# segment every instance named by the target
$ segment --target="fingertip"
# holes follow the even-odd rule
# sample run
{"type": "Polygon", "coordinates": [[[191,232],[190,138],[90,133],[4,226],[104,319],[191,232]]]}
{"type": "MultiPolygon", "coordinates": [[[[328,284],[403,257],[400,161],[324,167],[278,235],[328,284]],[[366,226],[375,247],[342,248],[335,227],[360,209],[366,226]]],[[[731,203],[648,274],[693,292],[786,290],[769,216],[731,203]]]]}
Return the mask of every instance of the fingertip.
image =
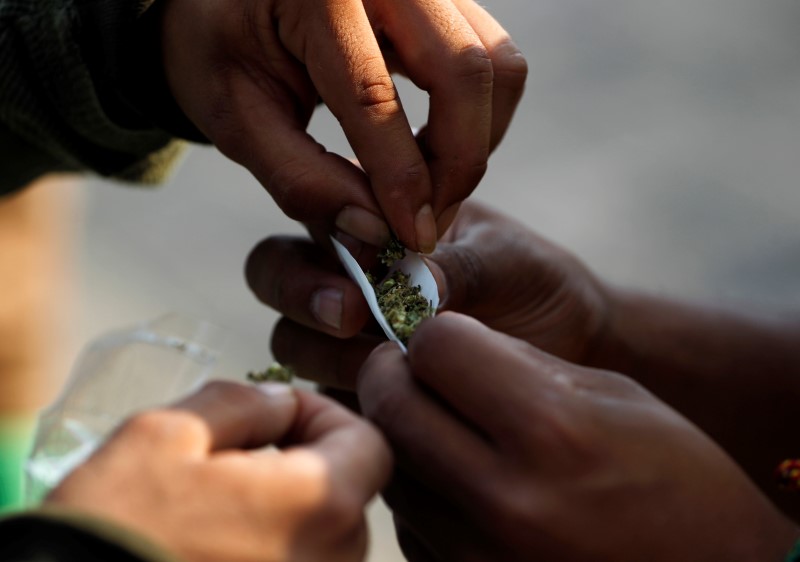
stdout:
{"type": "Polygon", "coordinates": [[[267,251],[268,239],[261,241],[254,247],[250,251],[245,261],[244,270],[245,279],[250,290],[256,294],[257,288],[261,286],[263,265],[267,251]]]}
{"type": "Polygon", "coordinates": [[[376,379],[382,379],[387,376],[386,373],[397,369],[397,365],[401,363],[405,363],[405,355],[399,345],[395,342],[389,341],[385,341],[376,347],[369,355],[359,371],[356,382],[356,386],[359,396],[364,392],[368,392],[372,387],[376,379]]]}
{"type": "Polygon", "coordinates": [[[310,308],[313,316],[318,322],[327,328],[337,332],[341,330],[342,324],[344,293],[340,288],[325,287],[317,290],[311,296],[310,308]]]}
{"type": "Polygon", "coordinates": [[[348,280],[343,287],[325,286],[319,288],[312,293],[309,304],[309,308],[314,319],[318,325],[309,327],[318,329],[337,338],[349,338],[358,334],[371,317],[371,313],[360,289],[353,283],[348,280]]]}
{"type": "Polygon", "coordinates": [[[255,388],[264,395],[271,401],[297,402],[297,397],[292,386],[289,384],[277,382],[263,382],[255,384],[255,388]]]}
{"type": "Polygon", "coordinates": [[[443,311],[434,317],[422,321],[408,342],[408,359],[415,368],[427,365],[434,361],[451,357],[458,355],[464,346],[472,348],[473,344],[468,341],[473,338],[482,339],[483,334],[473,334],[477,330],[481,332],[489,329],[478,321],[468,316],[451,311],[443,311]]]}
{"type": "Polygon", "coordinates": [[[435,251],[437,240],[437,225],[431,205],[427,203],[420,208],[415,217],[414,226],[415,226],[416,242],[417,249],[420,253],[429,254],[435,251]]]}
{"type": "Polygon", "coordinates": [[[402,350],[397,342],[391,341],[384,341],[376,347],[370,354],[365,363],[365,367],[372,363],[381,364],[381,363],[393,360],[404,355],[402,350]]]}
{"type": "Polygon", "coordinates": [[[360,241],[373,246],[379,247],[383,247],[388,244],[391,234],[388,226],[383,219],[372,212],[362,208],[353,206],[345,206],[338,214],[335,221],[335,225],[340,231],[360,241]]]}

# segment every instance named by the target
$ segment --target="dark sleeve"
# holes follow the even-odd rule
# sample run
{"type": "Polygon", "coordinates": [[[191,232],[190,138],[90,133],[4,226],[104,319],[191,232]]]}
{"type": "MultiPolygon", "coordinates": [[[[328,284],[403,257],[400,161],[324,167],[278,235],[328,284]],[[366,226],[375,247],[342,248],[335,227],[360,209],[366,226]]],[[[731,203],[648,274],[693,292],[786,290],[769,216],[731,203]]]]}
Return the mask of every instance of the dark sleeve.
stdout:
{"type": "Polygon", "coordinates": [[[64,511],[45,510],[41,512],[24,513],[0,520],[0,561],[5,562],[179,562],[174,557],[142,537],[102,520],[64,511]]]}
{"type": "Polygon", "coordinates": [[[157,28],[157,4],[147,10],[140,0],[0,0],[0,150],[0,194],[10,191],[44,173],[62,171],[93,171],[101,175],[134,181],[156,182],[163,178],[179,151],[175,137],[203,141],[203,137],[182,114],[169,93],[162,73],[157,28]]]}

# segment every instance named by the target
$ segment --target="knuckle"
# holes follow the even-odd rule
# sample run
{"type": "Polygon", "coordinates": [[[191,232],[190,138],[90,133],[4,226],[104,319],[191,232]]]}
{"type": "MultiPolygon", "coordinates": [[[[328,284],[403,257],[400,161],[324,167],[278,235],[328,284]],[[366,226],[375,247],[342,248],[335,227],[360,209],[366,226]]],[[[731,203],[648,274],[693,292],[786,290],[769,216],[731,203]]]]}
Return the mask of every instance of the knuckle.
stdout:
{"type": "Polygon", "coordinates": [[[317,218],[311,212],[315,207],[309,204],[310,198],[306,196],[312,191],[308,188],[313,184],[315,173],[313,167],[295,158],[279,166],[270,176],[265,186],[275,202],[288,217],[294,220],[312,220],[317,218]]]}
{"type": "Polygon", "coordinates": [[[375,62],[367,61],[358,74],[359,78],[357,82],[356,101],[359,107],[376,116],[385,117],[395,115],[400,111],[397,92],[391,76],[384,71],[374,72],[375,62]]]}
{"type": "Polygon", "coordinates": [[[388,173],[384,176],[387,186],[383,191],[383,198],[387,204],[393,205],[401,203],[409,199],[410,194],[420,193],[428,179],[428,164],[423,160],[419,159],[386,171],[388,173]]]}
{"type": "Polygon", "coordinates": [[[566,452],[571,460],[570,470],[580,473],[592,470],[599,458],[596,446],[595,433],[591,425],[586,423],[585,420],[577,421],[572,418],[575,417],[552,408],[541,428],[542,439],[551,442],[552,446],[566,452]]]}
{"type": "Polygon", "coordinates": [[[459,174],[463,179],[460,185],[463,186],[456,193],[457,198],[462,200],[467,198],[479,183],[487,171],[488,163],[488,151],[484,153],[478,154],[462,163],[460,167],[459,174]]]}
{"type": "Polygon", "coordinates": [[[483,88],[490,92],[494,78],[493,62],[486,48],[481,44],[472,44],[461,49],[455,58],[454,71],[458,78],[483,88]]]}
{"type": "Polygon", "coordinates": [[[536,529],[542,521],[547,521],[547,503],[530,485],[528,474],[517,469],[508,470],[508,466],[498,472],[502,477],[483,481],[477,491],[476,502],[481,512],[486,515],[485,519],[488,532],[500,538],[506,533],[515,529],[536,529]]]}
{"type": "Polygon", "coordinates": [[[129,438],[142,438],[148,441],[154,442],[170,440],[177,434],[195,430],[197,423],[193,421],[192,417],[173,410],[161,409],[157,410],[150,410],[139,413],[128,419],[123,425],[120,431],[121,436],[129,438]]]}
{"type": "Polygon", "coordinates": [[[492,50],[491,56],[493,61],[494,79],[496,84],[513,89],[522,89],[527,78],[528,72],[528,65],[524,56],[517,46],[509,39],[501,43],[492,50]]]}
{"type": "MultiPolygon", "coordinates": [[[[445,196],[447,205],[466,199],[476,188],[487,171],[489,152],[489,146],[488,142],[463,151],[454,157],[447,163],[446,190],[442,189],[441,196],[445,196]]],[[[437,184],[438,188],[442,184],[437,184]]]]}

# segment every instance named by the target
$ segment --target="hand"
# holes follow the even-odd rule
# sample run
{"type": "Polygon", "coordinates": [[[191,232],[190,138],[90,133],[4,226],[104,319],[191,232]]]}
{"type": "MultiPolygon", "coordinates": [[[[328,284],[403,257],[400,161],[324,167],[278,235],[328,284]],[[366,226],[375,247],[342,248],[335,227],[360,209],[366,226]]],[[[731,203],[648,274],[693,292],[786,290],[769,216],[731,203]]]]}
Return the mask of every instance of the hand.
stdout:
{"type": "MultiPolygon", "coordinates": [[[[610,305],[608,290],[573,256],[534,234],[523,225],[473,202],[465,204],[434,254],[427,259],[439,285],[443,309],[461,312],[476,318],[493,329],[506,333],[573,362],[582,363],[591,354],[594,344],[602,338],[610,305]]],[[[273,338],[273,351],[279,361],[292,365],[302,375],[331,386],[352,388],[360,365],[381,338],[364,333],[344,342],[335,338],[355,336],[366,324],[371,315],[357,286],[346,277],[335,260],[307,240],[281,237],[266,239],[251,253],[247,268],[248,283],[259,299],[289,317],[277,326],[273,338]],[[326,337],[314,331],[320,331],[335,337],[326,337]]]]}
{"type": "MultiPolygon", "coordinates": [[[[774,469],[781,460],[798,456],[794,429],[800,388],[798,384],[800,325],[793,315],[758,314],[740,305],[731,310],[613,288],[599,280],[574,257],[499,214],[468,201],[435,253],[426,259],[439,282],[444,309],[466,313],[495,330],[509,334],[571,362],[627,374],[692,421],[726,450],[771,499],[800,521],[800,504],[795,496],[784,493],[775,486],[774,469]]],[[[338,264],[309,242],[294,239],[268,239],[254,250],[248,264],[248,280],[256,296],[285,315],[273,332],[273,353],[281,362],[293,365],[302,375],[331,387],[352,388],[361,364],[382,338],[369,333],[369,313],[359,291],[338,269],[338,264]]]]}
{"type": "Polygon", "coordinates": [[[53,491],[46,501],[108,518],[151,538],[189,562],[248,561],[355,561],[364,559],[366,547],[365,505],[387,480],[391,462],[385,443],[373,428],[323,397],[278,385],[265,385],[260,393],[255,387],[215,382],[169,409],[141,413],[124,424],[106,444],[53,491]],[[253,451],[270,444],[279,444],[281,451],[253,451]]]}
{"type": "Polygon", "coordinates": [[[460,315],[446,313],[423,323],[410,343],[407,359],[393,343],[377,349],[365,364],[357,387],[363,411],[384,433],[396,453],[398,475],[384,494],[399,523],[404,550],[409,560],[608,562],[737,561],[782,560],[799,531],[760,493],[726,454],[697,428],[632,381],[614,373],[575,366],[460,315]]]}
{"type": "Polygon", "coordinates": [[[473,190],[484,173],[489,152],[502,138],[522,93],[527,68],[523,57],[500,25],[472,0],[414,0],[399,3],[388,0],[167,0],[163,17],[162,43],[167,81],[181,109],[221,151],[250,170],[291,218],[336,229],[379,247],[388,241],[389,232],[383,218],[408,247],[429,253],[455,214],[456,205],[473,190]],[[363,169],[321,147],[304,131],[320,97],[338,119],[363,169]],[[390,71],[400,71],[431,96],[429,122],[415,140],[392,81],[390,71]]]}

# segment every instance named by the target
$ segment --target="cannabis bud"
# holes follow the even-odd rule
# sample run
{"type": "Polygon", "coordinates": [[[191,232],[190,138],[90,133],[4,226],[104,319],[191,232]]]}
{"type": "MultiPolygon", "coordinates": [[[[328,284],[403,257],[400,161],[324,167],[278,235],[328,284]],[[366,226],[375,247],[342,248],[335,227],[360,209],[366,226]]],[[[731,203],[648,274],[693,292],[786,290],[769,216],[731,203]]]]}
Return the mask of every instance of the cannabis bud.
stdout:
{"type": "MultiPolygon", "coordinates": [[[[367,277],[370,283],[374,288],[379,307],[381,311],[397,337],[403,344],[407,344],[410,337],[423,319],[431,317],[434,311],[431,302],[421,294],[421,289],[419,285],[411,286],[408,275],[399,270],[395,270],[390,276],[380,283],[376,282],[374,277],[367,272],[367,277]]],[[[388,267],[405,257],[405,249],[399,241],[393,237],[386,248],[379,255],[380,261],[388,267]]]]}
{"type": "Polygon", "coordinates": [[[331,237],[331,242],[345,269],[361,290],[373,314],[388,338],[397,341],[405,353],[405,346],[413,333],[423,319],[434,315],[439,302],[436,281],[422,258],[414,252],[407,253],[402,244],[395,239],[378,255],[382,265],[372,272],[364,270],[344,245],[339,242],[335,237],[331,237]]]}
{"type": "Polygon", "coordinates": [[[277,362],[273,362],[266,370],[258,372],[252,371],[247,373],[247,379],[252,382],[258,383],[263,382],[272,382],[291,383],[294,377],[294,372],[291,367],[282,365],[277,362]]]}
{"type": "Polygon", "coordinates": [[[433,309],[431,304],[421,293],[420,286],[409,286],[409,276],[397,269],[392,275],[381,283],[375,286],[376,295],[380,309],[397,337],[403,344],[407,344],[409,339],[422,320],[433,315],[433,309]]]}
{"type": "Polygon", "coordinates": [[[379,253],[378,257],[381,262],[388,267],[391,267],[394,263],[403,259],[406,255],[405,248],[399,240],[393,236],[387,246],[379,253]]]}

